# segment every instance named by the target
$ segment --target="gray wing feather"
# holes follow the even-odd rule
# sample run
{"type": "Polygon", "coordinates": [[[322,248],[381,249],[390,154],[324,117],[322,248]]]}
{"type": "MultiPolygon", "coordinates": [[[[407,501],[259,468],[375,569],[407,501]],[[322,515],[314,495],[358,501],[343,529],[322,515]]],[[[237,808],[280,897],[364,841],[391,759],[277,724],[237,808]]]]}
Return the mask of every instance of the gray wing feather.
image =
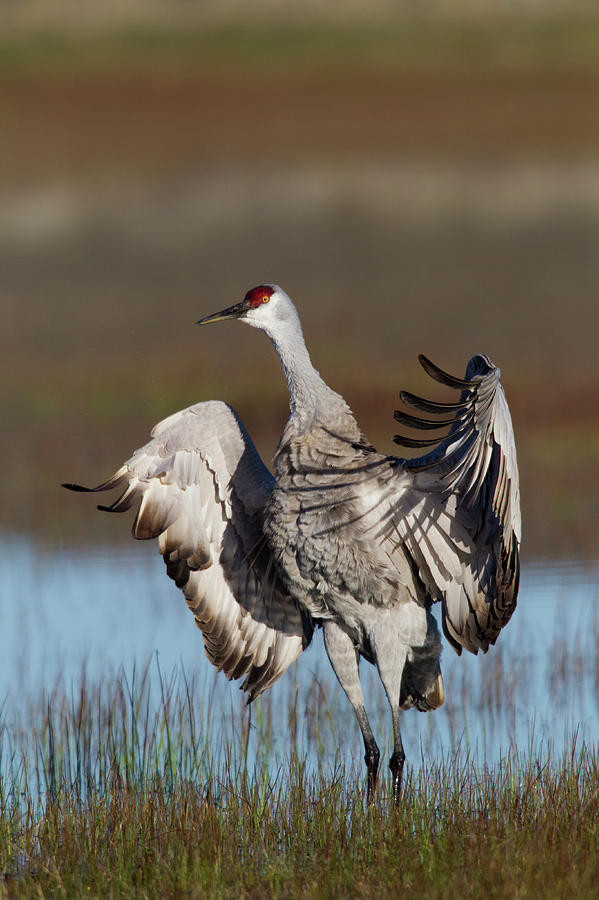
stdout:
{"type": "Polygon", "coordinates": [[[252,700],[279,678],[310,642],[312,635],[312,622],[282,588],[262,533],[263,507],[270,496],[274,482],[235,412],[226,404],[216,401],[196,404],[165,419],[154,428],[151,440],[139,450],[107,481],[92,490],[101,491],[121,487],[124,491],[111,506],[101,506],[104,510],[122,512],[140,503],[131,531],[136,539],[157,538],[168,572],[182,590],[203,636],[206,653],[211,662],[231,679],[245,678],[242,685],[252,700]]]}
{"type": "MultiPolygon", "coordinates": [[[[485,356],[479,353],[468,362],[464,380],[443,372],[423,357],[420,362],[434,379],[462,391],[458,404],[436,403],[402,392],[401,397],[408,406],[434,414],[447,414],[448,408],[456,411],[449,434],[429,454],[416,459],[397,459],[396,494],[388,510],[385,533],[393,542],[394,553],[406,556],[415,574],[420,600],[442,601],[444,633],[459,654],[464,647],[474,653],[494,643],[501,629],[509,620],[516,606],[519,576],[519,548],[521,537],[519,482],[513,431],[509,410],[500,381],[500,370],[485,356]]],[[[397,419],[406,422],[405,414],[400,413],[397,419]]],[[[418,428],[415,418],[410,424],[418,428]]]]}

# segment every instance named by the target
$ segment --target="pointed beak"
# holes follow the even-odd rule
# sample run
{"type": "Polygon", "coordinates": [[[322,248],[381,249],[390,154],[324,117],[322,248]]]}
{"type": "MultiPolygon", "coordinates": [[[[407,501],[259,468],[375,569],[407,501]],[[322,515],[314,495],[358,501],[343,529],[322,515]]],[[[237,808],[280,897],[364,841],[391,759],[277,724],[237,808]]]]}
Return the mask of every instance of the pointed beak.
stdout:
{"type": "Polygon", "coordinates": [[[209,324],[232,318],[238,318],[246,312],[247,308],[245,301],[240,302],[219,312],[203,317],[194,324],[199,325],[209,324]]]}

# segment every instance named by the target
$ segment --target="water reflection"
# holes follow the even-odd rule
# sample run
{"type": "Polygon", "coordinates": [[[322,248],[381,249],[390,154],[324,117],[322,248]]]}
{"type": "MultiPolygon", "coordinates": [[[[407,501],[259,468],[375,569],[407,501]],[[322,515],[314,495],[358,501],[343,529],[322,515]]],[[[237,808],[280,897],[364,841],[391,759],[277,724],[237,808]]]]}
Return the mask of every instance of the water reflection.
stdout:
{"type": "MultiPolygon", "coordinates": [[[[77,693],[85,669],[88,685],[112,678],[122,666],[129,679],[150,660],[152,703],[159,705],[159,673],[183,672],[195,683],[196,696],[207,706],[201,714],[215,717],[224,738],[249,721],[240,690],[215,672],[203,655],[201,637],[179,591],[166,578],[160,558],[151,545],[133,543],[124,550],[105,547],[71,550],[45,548],[23,536],[5,536],[0,551],[0,692],[8,722],[29,704],[32,709],[43,688],[49,692],[59,683],[66,694],[77,693]]],[[[457,658],[447,646],[443,660],[447,699],[444,707],[433,714],[407,713],[403,718],[404,741],[409,758],[416,766],[420,757],[440,756],[461,747],[474,757],[495,763],[511,746],[525,752],[552,748],[557,754],[570,744],[573,733],[592,744],[599,740],[597,709],[599,622],[599,564],[553,564],[545,561],[524,566],[518,611],[497,644],[487,656],[457,658]]],[[[362,750],[353,714],[331,672],[318,631],[312,647],[252,711],[250,755],[260,754],[258,735],[267,720],[270,731],[269,752],[284,760],[290,727],[297,732],[299,745],[316,765],[341,759],[359,761],[362,750]]],[[[390,719],[375,671],[365,665],[367,701],[376,733],[385,752],[390,748],[390,719]]]]}

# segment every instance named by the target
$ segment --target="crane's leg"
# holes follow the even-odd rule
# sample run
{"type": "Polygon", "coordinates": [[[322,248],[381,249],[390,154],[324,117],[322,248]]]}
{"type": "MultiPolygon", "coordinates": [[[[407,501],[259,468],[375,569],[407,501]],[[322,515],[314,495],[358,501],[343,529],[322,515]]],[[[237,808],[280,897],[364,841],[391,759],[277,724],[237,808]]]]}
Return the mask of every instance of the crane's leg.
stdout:
{"type": "Polygon", "coordinates": [[[402,773],[405,757],[400,728],[400,694],[402,675],[408,652],[408,647],[398,642],[392,623],[384,620],[376,624],[369,636],[377,667],[392,713],[394,748],[389,763],[392,776],[393,795],[396,806],[399,806],[401,791],[402,773]]]}
{"type": "Polygon", "coordinates": [[[349,635],[333,621],[326,621],[323,628],[325,647],[330,661],[340,684],[353,707],[363,738],[365,750],[365,761],[367,768],[367,804],[372,802],[376,785],[380,753],[368,720],[359,675],[358,663],[359,655],[349,635]]]}

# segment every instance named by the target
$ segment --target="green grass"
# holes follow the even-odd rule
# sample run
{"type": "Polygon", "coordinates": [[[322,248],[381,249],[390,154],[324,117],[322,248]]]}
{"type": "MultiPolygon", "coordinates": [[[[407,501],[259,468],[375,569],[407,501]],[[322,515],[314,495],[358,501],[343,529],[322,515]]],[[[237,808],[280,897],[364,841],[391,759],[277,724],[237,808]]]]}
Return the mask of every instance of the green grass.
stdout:
{"type": "Polygon", "coordinates": [[[259,20],[251,23],[200,25],[176,18],[166,22],[102,27],[89,30],[78,28],[75,20],[72,28],[7,29],[0,41],[0,68],[5,74],[40,69],[58,73],[75,69],[83,73],[123,67],[130,70],[157,65],[177,69],[220,70],[251,67],[252,72],[310,67],[383,69],[421,67],[492,68],[496,66],[517,70],[551,66],[595,67],[599,45],[599,19],[594,13],[577,13],[570,16],[536,17],[507,16],[438,18],[394,17],[381,22],[273,23],[259,20]]]}
{"type": "MultiPolygon", "coordinates": [[[[595,750],[576,741],[562,757],[512,749],[494,768],[476,763],[463,751],[438,760],[416,760],[408,769],[400,810],[391,807],[385,778],[372,808],[364,806],[361,764],[313,766],[292,720],[289,726],[290,745],[283,761],[274,754],[272,720],[278,711],[265,703],[253,718],[263,752],[251,761],[248,756],[249,718],[241,709],[233,714],[233,731],[223,739],[221,705],[185,679],[160,679],[157,704],[152,701],[147,670],[136,678],[119,675],[93,686],[85,681],[75,694],[57,689],[22,706],[16,719],[5,715],[1,731],[0,832],[0,896],[191,897],[399,896],[463,897],[594,896],[599,872],[599,761],[595,750]]],[[[331,711],[319,692],[309,716],[315,748],[331,711]]]]}
{"type": "Polygon", "coordinates": [[[365,811],[358,797],[343,784],[342,772],[337,779],[306,781],[299,761],[278,783],[260,774],[244,778],[230,771],[220,774],[218,798],[182,780],[166,790],[160,779],[144,790],[117,785],[82,805],[74,796],[62,796],[48,805],[43,815],[6,823],[11,837],[3,841],[3,857],[14,866],[9,886],[13,895],[51,894],[105,896],[379,896],[536,896],[593,896],[597,877],[596,757],[584,753],[551,766],[514,769],[509,763],[499,778],[486,774],[474,780],[471,773],[446,767],[430,769],[410,785],[400,812],[379,807],[365,811]]]}

